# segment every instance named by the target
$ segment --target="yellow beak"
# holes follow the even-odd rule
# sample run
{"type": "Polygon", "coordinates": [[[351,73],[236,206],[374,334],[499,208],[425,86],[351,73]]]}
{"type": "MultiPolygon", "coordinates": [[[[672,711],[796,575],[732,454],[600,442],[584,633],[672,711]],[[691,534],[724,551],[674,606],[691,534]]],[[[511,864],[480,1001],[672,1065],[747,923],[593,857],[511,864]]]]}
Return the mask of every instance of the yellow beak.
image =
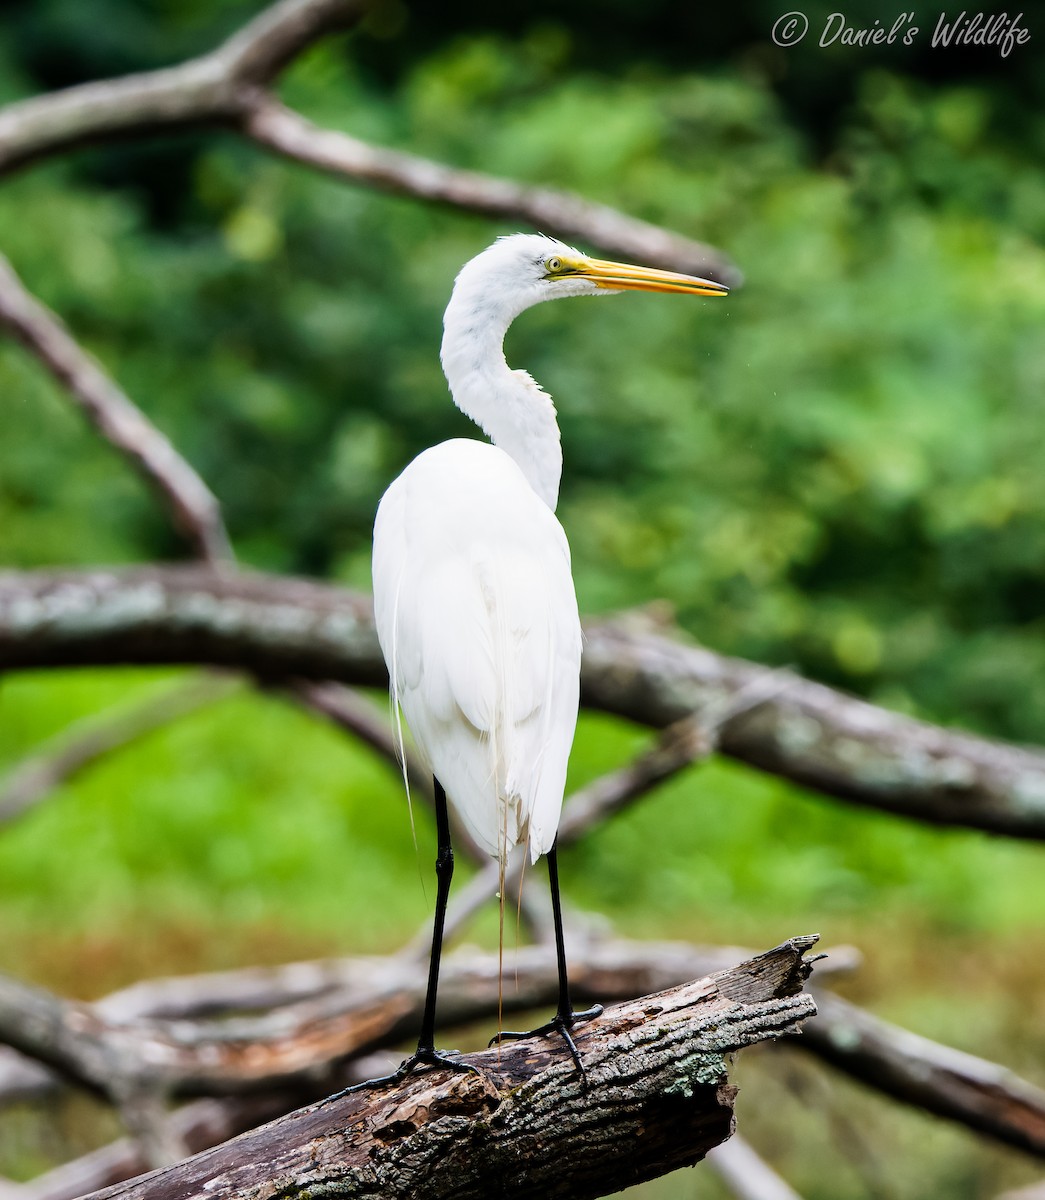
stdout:
{"type": "Polygon", "coordinates": [[[698,277],[639,266],[586,258],[580,262],[577,275],[607,289],[636,290],[716,296],[728,295],[729,288],[722,284],[698,277]]]}

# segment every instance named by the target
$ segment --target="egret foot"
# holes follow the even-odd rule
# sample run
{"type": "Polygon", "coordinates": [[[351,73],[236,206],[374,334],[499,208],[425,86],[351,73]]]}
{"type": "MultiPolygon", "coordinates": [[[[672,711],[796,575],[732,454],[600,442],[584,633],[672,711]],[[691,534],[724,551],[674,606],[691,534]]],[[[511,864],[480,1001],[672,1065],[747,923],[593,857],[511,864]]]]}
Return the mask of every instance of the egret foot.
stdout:
{"type": "Polygon", "coordinates": [[[520,1040],[557,1033],[562,1037],[573,1060],[586,1085],[587,1081],[586,1073],[571,1031],[575,1024],[597,1018],[604,1012],[603,1005],[597,1004],[586,1010],[580,1011],[559,1012],[546,1024],[529,1031],[503,1031],[491,1039],[490,1046],[506,1041],[520,1040]]]}
{"type": "Polygon", "coordinates": [[[419,1066],[424,1065],[444,1068],[457,1073],[469,1073],[481,1076],[482,1072],[473,1065],[461,1062],[452,1057],[458,1051],[443,1051],[419,1048],[415,1053],[403,1061],[395,1071],[388,1075],[369,1079],[341,1090],[325,1098],[314,1105],[314,1109],[318,1109],[345,1096],[362,1090],[389,1084],[397,1084],[419,1066]]]}

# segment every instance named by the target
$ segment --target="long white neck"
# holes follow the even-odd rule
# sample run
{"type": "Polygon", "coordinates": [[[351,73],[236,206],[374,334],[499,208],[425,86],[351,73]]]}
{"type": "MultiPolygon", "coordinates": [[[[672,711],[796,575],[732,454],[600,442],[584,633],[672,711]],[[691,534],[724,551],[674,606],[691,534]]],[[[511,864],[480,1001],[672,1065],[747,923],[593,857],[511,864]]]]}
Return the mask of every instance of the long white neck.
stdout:
{"type": "Polygon", "coordinates": [[[492,442],[513,458],[538,496],[554,511],[556,507],[562,468],[561,442],[552,398],[524,372],[510,370],[503,353],[503,340],[508,327],[519,310],[497,309],[475,303],[468,291],[456,289],[446,310],[441,355],[443,367],[455,404],[490,436],[492,442]]]}

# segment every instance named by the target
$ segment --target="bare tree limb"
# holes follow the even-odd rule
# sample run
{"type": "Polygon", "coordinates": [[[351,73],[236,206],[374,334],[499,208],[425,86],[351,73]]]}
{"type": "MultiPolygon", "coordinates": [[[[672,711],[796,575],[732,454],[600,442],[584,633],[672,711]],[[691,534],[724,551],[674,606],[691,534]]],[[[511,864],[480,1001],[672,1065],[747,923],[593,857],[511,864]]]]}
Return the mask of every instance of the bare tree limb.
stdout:
{"type": "Polygon", "coordinates": [[[734,286],[741,281],[740,272],[720,250],[564,191],[530,186],[368,144],[339,131],[320,129],[276,100],[267,90],[281,70],[299,53],[324,33],[353,25],[366,9],[366,0],[281,0],[212,52],[175,67],[82,85],[16,103],[0,111],[0,174],[86,142],[205,124],[228,126],[268,150],[336,176],[383,190],[468,210],[499,219],[525,222],[567,239],[584,241],[608,253],[712,277],[734,286]]]}
{"type": "MultiPolygon", "coordinates": [[[[719,749],[725,754],[829,795],[932,823],[964,825],[1016,837],[1045,838],[1045,753],[937,727],[875,706],[835,690],[781,671],[779,696],[724,724],[719,749]]],[[[621,622],[587,622],[582,703],[650,724],[664,725],[753,683],[766,669],[621,622]]]]}
{"type": "Polygon", "coordinates": [[[0,1044],[0,1108],[22,1102],[31,1102],[45,1097],[55,1090],[57,1081],[53,1073],[36,1060],[26,1057],[0,1044]]]}
{"type": "Polygon", "coordinates": [[[1041,1158],[1045,1158],[1045,1093],[1001,1066],[945,1046],[889,1024],[834,995],[818,993],[818,1018],[804,1027],[803,1036],[795,1044],[855,1078],[903,1102],[951,1120],[1041,1158]]]}
{"type": "Polygon", "coordinates": [[[198,557],[214,565],[230,560],[231,550],[216,498],[164,435],[150,423],[120,388],[107,376],[95,359],[79,346],[56,315],[27,291],[5,258],[0,256],[0,327],[4,327],[34,355],[67,392],[101,436],[127,457],[169,508],[179,531],[189,541],[198,557]]]}
{"type": "Polygon", "coordinates": [[[323,34],[353,25],[367,6],[362,0],[281,0],[264,11],[214,51],[174,67],[80,85],[12,104],[0,111],[0,175],[38,158],[60,152],[85,142],[183,127],[188,124],[235,122],[252,90],[268,85],[289,62],[323,34]]]}
{"type": "Polygon", "coordinates": [[[359,686],[387,687],[387,674],[374,631],[370,598],[313,582],[246,572],[213,572],[202,567],[153,567],[125,570],[0,573],[0,670],[24,667],[90,665],[109,663],[200,664],[238,668],[264,680],[284,683],[297,677],[318,680],[333,678],[359,686]]]}
{"type": "MultiPolygon", "coordinates": [[[[112,1019],[113,1006],[79,1004],[0,975],[0,1040],[94,1091],[118,1098],[119,1088],[145,1081],[153,1090],[179,1096],[238,1092],[285,1086],[328,1076],[333,1064],[381,1045],[390,1045],[416,1034],[424,1001],[425,974],[410,960],[394,957],[355,960],[347,969],[351,985],[268,1012],[218,1021],[184,1018],[112,1019]]],[[[499,963],[497,955],[457,955],[447,958],[441,979],[439,1017],[442,1028],[488,1017],[498,1009],[499,963]]],[[[572,979],[580,997],[601,983],[611,983],[610,996],[618,999],[644,991],[650,979],[679,981],[678,953],[635,945],[633,954],[613,963],[606,949],[573,962],[572,979]]],[[[542,947],[528,947],[518,950],[510,987],[504,995],[505,1011],[526,1009],[554,1001],[557,983],[554,960],[542,947]]]]}
{"type": "MultiPolygon", "coordinates": [[[[693,763],[710,755],[715,747],[718,729],[730,713],[723,711],[718,717],[710,713],[689,715],[668,727],[654,745],[624,766],[596,779],[566,799],[558,829],[557,844],[564,847],[578,840],[592,827],[647,793],[693,763]]],[[[445,936],[453,937],[489,899],[501,883],[501,864],[487,860],[482,870],[452,896],[445,918],[445,936]]],[[[507,895],[519,895],[526,866],[525,846],[513,849],[505,869],[504,884],[507,895]]],[[[410,948],[418,959],[427,952],[427,939],[421,930],[410,948]]]]}
{"type": "Polygon", "coordinates": [[[75,1082],[109,1098],[120,1108],[130,1097],[140,1107],[148,1096],[218,1094],[278,1086],[313,1074],[316,1069],[394,1035],[416,1006],[415,988],[386,994],[379,990],[361,1003],[328,1014],[322,1005],[304,1005],[291,1018],[281,1012],[230,1023],[224,1029],[203,1023],[154,1021],[123,1024],[108,1023],[98,1011],[0,975],[0,1039],[22,1053],[30,1055],[75,1082]]]}
{"type": "MultiPolygon", "coordinates": [[[[400,761],[400,749],[392,732],[392,723],[387,709],[380,711],[359,693],[337,683],[316,683],[301,681],[292,686],[291,695],[305,702],[316,712],[326,717],[339,728],[360,740],[398,768],[404,765],[400,761]]],[[[402,747],[411,794],[420,794],[429,804],[435,798],[431,775],[408,743],[402,747]]],[[[480,851],[477,857],[484,861],[489,856],[480,851]]]]}
{"type": "MultiPolygon", "coordinates": [[[[134,1056],[144,1069],[164,1071],[173,1094],[191,1094],[193,1090],[293,1086],[318,1091],[332,1078],[332,1064],[374,1046],[394,1044],[415,1034],[423,1002],[423,972],[402,956],[299,964],[143,983],[90,1006],[71,1005],[15,984],[21,1008],[62,1013],[87,1035],[90,1046],[58,1063],[53,1034],[12,1030],[12,1015],[0,1008],[0,1037],[94,1087],[88,1070],[97,1046],[111,1037],[125,1047],[135,1041],[134,1056]],[[216,1020],[225,1012],[272,1008],[272,1012],[222,1025],[216,1020]],[[251,1046],[252,1063],[237,1062],[238,1049],[251,1046]],[[142,1036],[152,1049],[141,1050],[142,1036]]],[[[1045,1159],[1045,1095],[1008,1069],[901,1030],[829,994],[817,994],[819,1012],[793,1044],[878,1091],[1045,1159]]],[[[637,943],[613,940],[571,951],[571,975],[579,1001],[607,1001],[674,986],[696,975],[720,969],[745,953],[735,947],[698,948],[678,943],[637,943]]],[[[445,961],[439,1015],[442,1028],[490,1017],[497,1009],[497,956],[457,952],[445,961]]],[[[531,1009],[555,1002],[556,976],[553,957],[541,947],[519,949],[510,976],[519,986],[505,996],[508,1009],[531,1009]]],[[[852,969],[852,954],[844,950],[832,952],[817,975],[852,969]]],[[[27,1025],[25,1016],[16,1015],[15,1024],[27,1025]]]]}
{"type": "Polygon", "coordinates": [[[707,1156],[708,1165],[718,1174],[737,1200],[802,1200],[799,1196],[754,1150],[749,1143],[735,1133],[729,1140],[714,1148],[707,1156]]]}
{"type": "Polygon", "coordinates": [[[226,697],[241,686],[240,681],[211,674],[166,688],[139,701],[133,706],[93,716],[67,729],[11,768],[0,781],[0,825],[19,817],[46,797],[50,792],[102,758],[179,719],[226,697]]]}
{"type": "Polygon", "coordinates": [[[719,280],[733,287],[743,281],[740,272],[720,250],[566,191],[533,186],[448,165],[405,152],[375,146],[340,131],[321,129],[268,95],[259,95],[244,114],[243,132],[255,142],[286,157],[334,175],[389,192],[472,211],[496,219],[522,221],[567,240],[588,242],[606,253],[719,280]]]}
{"type": "Polygon", "coordinates": [[[615,1007],[576,1033],[587,1076],[582,1079],[560,1047],[540,1038],[465,1057],[479,1076],[422,1071],[393,1088],[368,1089],[291,1115],[178,1165],[93,1195],[97,1199],[120,1196],[132,1200],[207,1197],[215,1200],[256,1194],[259,1186],[274,1197],[319,1188],[329,1197],[374,1196],[423,1198],[451,1194],[460,1197],[592,1197],[696,1161],[731,1133],[733,1089],[726,1084],[726,1056],[745,1045],[790,1033],[815,1007],[801,989],[810,967],[802,956],[813,940],[803,937],[720,974],[615,1007]]]}
{"type": "MultiPolygon", "coordinates": [[[[712,711],[766,679],[772,681],[773,695],[722,723],[719,746],[723,753],[831,796],[929,822],[967,826],[1020,838],[1045,839],[1045,753],[931,725],[872,705],[824,686],[622,623],[587,621],[582,677],[582,703],[660,728],[712,706],[712,711]]],[[[0,670],[75,665],[190,663],[234,667],[282,684],[289,678],[332,679],[358,686],[387,686],[387,675],[374,632],[370,598],[328,585],[251,573],[215,573],[195,568],[152,567],[127,570],[0,573],[0,670]]]]}

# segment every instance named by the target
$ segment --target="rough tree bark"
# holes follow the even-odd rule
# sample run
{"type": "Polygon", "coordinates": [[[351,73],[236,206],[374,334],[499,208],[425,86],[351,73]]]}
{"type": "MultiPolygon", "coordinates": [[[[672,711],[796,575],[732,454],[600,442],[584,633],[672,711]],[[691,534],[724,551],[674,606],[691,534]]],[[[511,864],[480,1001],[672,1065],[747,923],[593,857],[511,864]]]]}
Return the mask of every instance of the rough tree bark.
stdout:
{"type": "Polygon", "coordinates": [[[594,1197],[695,1162],[732,1133],[734,1088],[727,1083],[727,1056],[746,1045],[794,1032],[816,1007],[803,987],[813,961],[804,957],[817,938],[801,936],[724,972],[611,1008],[603,1017],[574,1031],[587,1074],[582,1078],[557,1040],[535,1039],[464,1057],[480,1075],[420,1071],[396,1086],[375,1087],[303,1109],[176,1165],[94,1194],[94,1200],[119,1197],[129,1200],[229,1200],[240,1197],[295,1197],[320,1194],[332,1200],[377,1196],[418,1200],[486,1198],[594,1197]]]}

